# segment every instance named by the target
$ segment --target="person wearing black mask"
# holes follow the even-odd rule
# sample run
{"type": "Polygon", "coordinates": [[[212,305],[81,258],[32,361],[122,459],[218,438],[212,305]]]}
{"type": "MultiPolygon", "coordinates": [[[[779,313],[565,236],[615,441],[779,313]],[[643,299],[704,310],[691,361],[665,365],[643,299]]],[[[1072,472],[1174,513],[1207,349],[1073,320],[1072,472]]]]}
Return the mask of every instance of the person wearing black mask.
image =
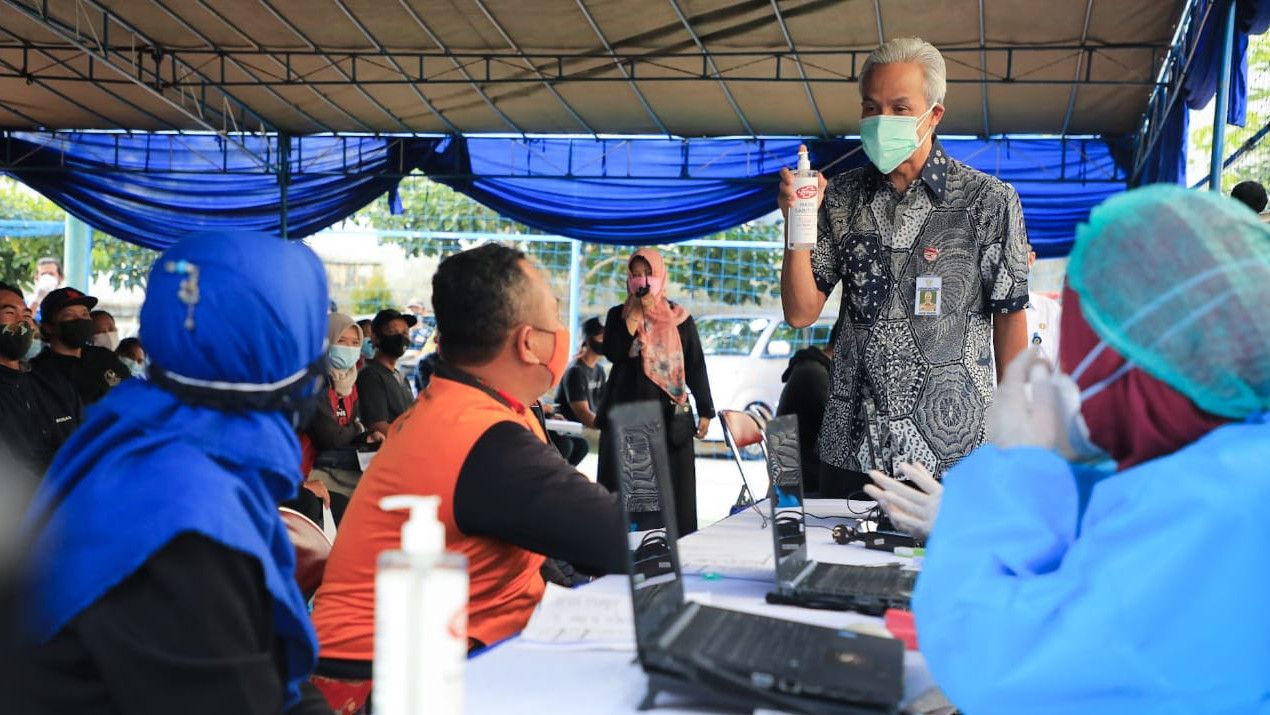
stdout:
{"type": "Polygon", "coordinates": [[[805,496],[819,495],[821,464],[818,452],[819,437],[831,389],[834,349],[842,322],[834,323],[827,345],[810,346],[795,353],[781,377],[783,384],[776,411],[777,416],[792,414],[797,416],[804,492],[805,496]]]}
{"type": "MultiPolygon", "coordinates": [[[[606,372],[599,362],[603,356],[603,341],[604,327],[598,318],[592,317],[583,323],[584,343],[574,362],[566,371],[556,394],[557,414],[567,420],[578,422],[589,428],[597,428],[596,417],[606,381],[606,372]]],[[[575,466],[583,460],[589,451],[587,441],[582,437],[553,433],[549,436],[570,464],[575,466]]]]}
{"type": "Polygon", "coordinates": [[[390,424],[411,406],[414,400],[413,394],[401,373],[396,368],[396,363],[405,353],[409,340],[409,329],[418,322],[414,315],[401,313],[393,309],[386,309],[379,312],[372,321],[372,341],[376,349],[373,359],[363,366],[357,378],[356,387],[359,397],[359,407],[361,422],[369,429],[387,436],[390,424]]]}
{"type": "Polygon", "coordinates": [[[0,455],[0,459],[14,460],[22,473],[39,476],[45,472],[57,450],[79,424],[82,410],[78,396],[67,382],[51,380],[23,369],[21,363],[35,337],[35,328],[20,289],[0,282],[0,455]]]}
{"type": "Polygon", "coordinates": [[[97,299],[72,288],[60,288],[46,296],[41,305],[41,331],[48,345],[40,354],[31,360],[32,371],[50,380],[67,382],[73,387],[84,405],[92,404],[103,397],[112,388],[131,375],[130,371],[111,350],[87,344],[97,330],[89,312],[97,303],[97,299]]]}

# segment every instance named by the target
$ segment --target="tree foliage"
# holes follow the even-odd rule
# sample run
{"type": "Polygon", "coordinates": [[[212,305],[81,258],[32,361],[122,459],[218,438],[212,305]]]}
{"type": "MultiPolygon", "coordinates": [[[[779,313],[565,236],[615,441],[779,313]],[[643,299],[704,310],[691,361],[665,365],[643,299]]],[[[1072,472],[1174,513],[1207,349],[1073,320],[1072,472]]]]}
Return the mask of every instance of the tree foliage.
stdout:
{"type": "MultiPolygon", "coordinates": [[[[143,288],[151,265],[157,256],[158,252],[120,240],[98,231],[93,231],[93,272],[98,275],[107,275],[113,288],[117,289],[134,287],[143,288]]],[[[17,284],[25,290],[33,288],[35,265],[39,258],[49,256],[62,260],[64,244],[61,228],[45,236],[21,237],[0,235],[0,280],[17,284]]],[[[0,177],[0,219],[63,222],[66,213],[52,202],[35,192],[6,177],[0,177]]]]}
{"type": "Polygon", "coordinates": [[[360,286],[352,291],[350,298],[352,305],[351,314],[356,315],[377,313],[382,307],[393,304],[393,294],[381,270],[376,269],[365,285],[360,286]]]}
{"type": "MultiPolygon", "coordinates": [[[[1244,127],[1227,126],[1224,135],[1224,153],[1227,158],[1270,121],[1270,32],[1262,35],[1250,37],[1247,55],[1248,73],[1248,99],[1247,120],[1244,127]]],[[[1270,136],[1262,139],[1260,143],[1224,170],[1221,177],[1222,192],[1228,194],[1235,185],[1246,180],[1253,180],[1265,184],[1270,182],[1270,136]]],[[[1213,141],[1212,123],[1192,124],[1189,136],[1188,160],[1193,166],[1202,165],[1201,176],[1207,176],[1213,141]]]]}
{"type": "MultiPolygon", "coordinates": [[[[63,250],[62,238],[60,234],[45,236],[17,237],[0,235],[0,281],[16,285],[28,292],[33,288],[36,263],[40,257],[49,256],[61,258],[63,250]]],[[[14,220],[39,221],[61,221],[65,215],[56,206],[38,194],[23,187],[11,179],[0,177],[0,218],[14,220]]]]}

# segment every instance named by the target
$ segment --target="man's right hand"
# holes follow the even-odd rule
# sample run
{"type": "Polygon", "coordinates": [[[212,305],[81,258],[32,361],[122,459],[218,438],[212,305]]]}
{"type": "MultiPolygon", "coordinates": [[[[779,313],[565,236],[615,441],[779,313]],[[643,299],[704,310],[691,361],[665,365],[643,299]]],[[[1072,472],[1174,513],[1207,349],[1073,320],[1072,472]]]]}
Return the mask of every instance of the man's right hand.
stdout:
{"type": "MultiPolygon", "coordinates": [[[[788,212],[794,201],[794,173],[787,168],[781,168],[780,173],[781,181],[778,196],[778,206],[784,217],[788,218],[788,212]]],[[[823,174],[817,174],[819,188],[818,195],[818,207],[823,202],[827,181],[823,174]]]]}
{"type": "MultiPolygon", "coordinates": [[[[786,246],[785,259],[781,272],[781,301],[786,322],[795,327],[809,327],[819,316],[827,299],[817,286],[812,269],[811,250],[793,250],[786,246]]],[[[795,174],[786,168],[780,170],[781,180],[777,204],[787,220],[789,209],[793,205],[795,174]]],[[[823,174],[818,173],[818,206],[823,203],[827,181],[823,174]]]]}

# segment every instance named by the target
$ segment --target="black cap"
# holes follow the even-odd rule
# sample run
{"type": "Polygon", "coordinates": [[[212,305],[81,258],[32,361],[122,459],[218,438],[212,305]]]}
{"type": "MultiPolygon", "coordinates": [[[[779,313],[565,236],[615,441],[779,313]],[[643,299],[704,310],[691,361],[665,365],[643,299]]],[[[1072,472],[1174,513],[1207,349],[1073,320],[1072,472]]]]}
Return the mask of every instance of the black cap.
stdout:
{"type": "Polygon", "coordinates": [[[602,335],[604,331],[604,327],[598,317],[593,317],[585,320],[582,326],[584,334],[587,338],[602,335]]]}
{"type": "Polygon", "coordinates": [[[399,319],[405,321],[408,327],[412,327],[416,325],[418,321],[416,316],[408,313],[404,314],[394,309],[390,308],[379,311],[372,320],[372,332],[378,335],[381,333],[382,328],[390,322],[399,319]]]}
{"type": "Polygon", "coordinates": [[[41,318],[42,322],[53,322],[62,309],[69,306],[82,305],[91,310],[98,302],[97,298],[89,296],[76,289],[67,287],[55,290],[48,294],[40,304],[41,318]]]}

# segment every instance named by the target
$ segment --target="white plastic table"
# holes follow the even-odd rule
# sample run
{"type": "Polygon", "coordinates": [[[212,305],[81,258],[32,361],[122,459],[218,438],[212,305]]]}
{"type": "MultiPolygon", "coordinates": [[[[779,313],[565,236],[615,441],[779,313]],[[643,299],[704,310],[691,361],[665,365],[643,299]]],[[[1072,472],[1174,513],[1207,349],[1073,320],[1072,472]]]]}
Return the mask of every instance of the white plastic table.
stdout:
{"type": "MultiPolygon", "coordinates": [[[[647,690],[647,680],[636,660],[633,646],[628,650],[590,650],[528,642],[515,637],[468,661],[466,680],[468,714],[547,712],[553,715],[593,715],[601,713],[635,713],[647,690]]],[[[764,596],[775,587],[770,527],[761,529],[759,513],[749,509],[682,539],[679,546],[688,594],[707,592],[710,605],[836,628],[864,621],[881,623],[881,619],[850,612],[827,611],[767,604],[764,596]]],[[[858,546],[834,544],[828,527],[849,520],[848,504],[840,500],[809,500],[807,535],[810,557],[823,562],[869,565],[909,561],[904,558],[858,546]]],[[[905,654],[904,697],[906,702],[934,686],[920,653],[910,651],[905,654]]],[[[580,588],[618,594],[628,588],[626,576],[606,576],[580,588]]],[[[718,712],[694,709],[662,693],[655,714],[718,712]]]]}

